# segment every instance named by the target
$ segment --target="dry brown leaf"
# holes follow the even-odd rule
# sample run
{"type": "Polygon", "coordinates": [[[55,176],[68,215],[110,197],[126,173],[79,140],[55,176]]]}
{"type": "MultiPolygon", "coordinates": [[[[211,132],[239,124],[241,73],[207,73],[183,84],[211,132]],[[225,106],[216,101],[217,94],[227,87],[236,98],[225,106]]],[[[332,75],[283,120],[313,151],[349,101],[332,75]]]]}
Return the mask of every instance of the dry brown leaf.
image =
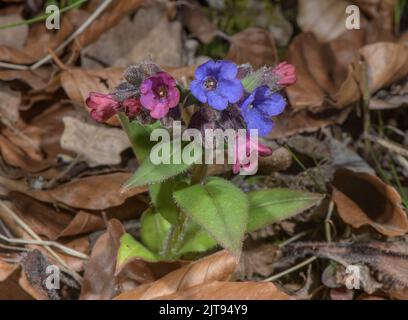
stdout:
{"type": "Polygon", "coordinates": [[[194,262],[168,274],[162,278],[150,284],[147,284],[140,286],[133,290],[119,295],[114,299],[123,300],[147,300],[156,298],[181,292],[191,287],[208,283],[215,281],[224,281],[228,280],[234,271],[237,264],[236,258],[224,250],[194,262]]]}
{"type": "MultiPolygon", "coordinates": [[[[19,281],[21,271],[18,264],[15,270],[8,277],[2,281],[0,281],[0,300],[33,300],[34,298],[29,294],[20,286],[19,281]]],[[[5,262],[0,261],[0,265],[5,262]]]]}
{"type": "Polygon", "coordinates": [[[19,116],[19,112],[18,109],[20,105],[21,99],[21,92],[15,91],[5,84],[0,82],[0,121],[5,125],[11,124],[16,122],[19,116]]]}
{"type": "MultiPolygon", "coordinates": [[[[59,138],[63,130],[62,119],[65,116],[73,115],[75,111],[71,106],[56,104],[32,119],[28,125],[20,119],[13,127],[2,130],[2,135],[0,135],[0,153],[5,162],[12,166],[20,168],[25,172],[33,174],[58,166],[58,154],[70,154],[69,152],[62,149],[59,143],[59,138]]],[[[59,173],[56,170],[48,174],[43,172],[42,175],[46,179],[54,176],[59,173]]]]}
{"type": "Polygon", "coordinates": [[[47,29],[45,23],[40,23],[31,25],[28,35],[26,45],[21,49],[4,45],[0,46],[0,53],[1,61],[19,64],[31,64],[42,58],[48,54],[47,48],[54,49],[78,27],[78,20],[76,17],[77,12],[71,12],[66,13],[61,21],[60,29],[56,32],[47,29]]]}
{"type": "Polygon", "coordinates": [[[304,33],[295,38],[289,47],[288,60],[297,67],[298,83],[286,89],[292,108],[296,112],[306,109],[316,112],[326,111],[335,108],[343,108],[361,99],[361,87],[367,80],[370,94],[403,78],[408,75],[408,48],[399,44],[388,42],[379,42],[363,46],[369,42],[362,30],[353,34],[347,32],[329,44],[321,44],[312,34],[304,33]],[[363,77],[362,60],[367,64],[367,78],[363,77]]]}
{"type": "MultiPolygon", "coordinates": [[[[28,27],[27,23],[22,25],[11,28],[8,28],[0,30],[0,46],[8,46],[13,47],[17,49],[21,49],[25,44],[28,33],[28,27]]],[[[6,13],[2,11],[0,14],[0,25],[5,25],[10,24],[23,19],[20,13],[6,13]]]]}
{"type": "Polygon", "coordinates": [[[340,0],[300,0],[299,4],[297,21],[303,32],[313,32],[321,42],[328,42],[333,40],[347,30],[345,24],[346,16],[346,7],[350,4],[346,1],[340,0]]]}
{"type": "Polygon", "coordinates": [[[122,20],[123,17],[127,16],[132,14],[144,4],[147,0],[129,0],[125,1],[113,1],[111,5],[95,20],[92,23],[76,40],[73,44],[73,48],[81,48],[95,41],[105,32],[110,29],[122,20]]]}
{"type": "Polygon", "coordinates": [[[61,76],[61,85],[71,100],[80,105],[85,105],[85,101],[91,92],[107,93],[120,83],[124,69],[120,68],[108,68],[106,69],[97,69],[93,70],[79,69],[74,69],[63,72],[61,76]]]}
{"type": "Polygon", "coordinates": [[[0,283],[3,282],[9,278],[9,276],[11,276],[18,267],[18,264],[10,264],[1,260],[1,257],[0,260],[0,283]]]}
{"type": "Polygon", "coordinates": [[[339,169],[335,174],[333,183],[334,191],[333,189],[332,199],[336,204],[339,215],[346,223],[351,224],[355,229],[365,225],[370,225],[379,232],[387,236],[399,236],[408,233],[408,220],[407,215],[402,208],[401,198],[398,192],[392,187],[384,183],[376,176],[365,173],[360,173],[345,169],[339,169]]]}
{"type": "Polygon", "coordinates": [[[346,12],[346,8],[353,3],[357,5],[362,11],[360,15],[360,27],[363,29],[367,28],[369,22],[364,14],[372,20],[370,23],[375,25],[384,30],[381,32],[392,34],[394,30],[394,15],[396,2],[392,0],[356,0],[352,1],[338,0],[300,0],[297,20],[299,25],[303,32],[311,32],[322,42],[330,42],[347,32],[351,34],[357,31],[353,30],[348,31],[346,27],[346,20],[349,16],[346,12]]]}
{"type": "Polygon", "coordinates": [[[390,85],[399,80],[408,76],[408,47],[399,44],[387,42],[381,42],[368,45],[359,50],[359,56],[349,68],[349,72],[347,78],[340,88],[338,93],[334,97],[338,106],[344,106],[356,101],[361,97],[361,91],[358,83],[364,83],[363,73],[361,61],[366,62],[368,75],[369,93],[372,94],[382,88],[390,85]]]}
{"type": "Polygon", "coordinates": [[[125,233],[125,229],[119,221],[115,219],[109,221],[108,227],[108,231],[99,237],[93,248],[92,253],[85,269],[84,280],[82,286],[80,298],[82,300],[106,300],[111,298],[116,295],[117,285],[117,280],[114,275],[115,273],[117,254],[120,243],[121,236],[125,233]]]}
{"type": "Polygon", "coordinates": [[[278,248],[276,245],[269,243],[258,243],[255,241],[249,239],[245,241],[243,251],[241,255],[239,264],[234,277],[240,280],[248,279],[252,279],[256,275],[260,275],[264,277],[268,277],[273,271],[273,264],[275,261],[278,248]]]}
{"type": "Polygon", "coordinates": [[[54,240],[63,237],[80,235],[100,230],[104,227],[103,219],[98,215],[90,213],[84,211],[80,211],[74,216],[61,208],[41,202],[20,192],[11,192],[7,195],[13,203],[17,214],[21,216],[24,220],[37,234],[45,236],[49,239],[54,240]]]}
{"type": "Polygon", "coordinates": [[[274,39],[271,33],[261,28],[249,28],[234,35],[231,39],[231,46],[226,58],[232,60],[239,64],[250,63],[255,68],[259,68],[265,65],[274,66],[278,61],[278,55],[274,39]]]}
{"type": "Polygon", "coordinates": [[[204,11],[200,5],[195,1],[191,1],[194,2],[190,5],[186,5],[182,7],[181,12],[183,21],[189,31],[193,37],[197,37],[200,41],[206,44],[211,42],[215,36],[218,30],[211,20],[207,17],[204,11]]]}
{"type": "Polygon", "coordinates": [[[121,163],[121,153],[126,149],[130,147],[130,143],[125,132],[122,130],[89,124],[73,117],[65,117],[63,120],[65,128],[60,141],[62,148],[72,151],[79,155],[82,155],[83,159],[87,162],[90,167],[101,165],[116,165],[121,163]]]}
{"type": "MultiPolygon", "coordinates": [[[[104,210],[124,204],[126,199],[144,192],[148,189],[144,187],[140,188],[134,188],[124,193],[120,193],[121,187],[130,177],[131,173],[113,173],[105,175],[87,177],[75,180],[47,191],[37,190],[27,191],[27,194],[41,201],[51,203],[61,203],[71,207],[92,210],[104,210]]],[[[134,208],[134,213],[138,212],[140,208],[134,208]]]]}
{"type": "Polygon", "coordinates": [[[188,288],[185,290],[176,292],[176,293],[155,298],[162,300],[291,300],[290,296],[276,288],[274,284],[267,282],[230,282],[212,281],[214,282],[206,283],[188,288]]]}

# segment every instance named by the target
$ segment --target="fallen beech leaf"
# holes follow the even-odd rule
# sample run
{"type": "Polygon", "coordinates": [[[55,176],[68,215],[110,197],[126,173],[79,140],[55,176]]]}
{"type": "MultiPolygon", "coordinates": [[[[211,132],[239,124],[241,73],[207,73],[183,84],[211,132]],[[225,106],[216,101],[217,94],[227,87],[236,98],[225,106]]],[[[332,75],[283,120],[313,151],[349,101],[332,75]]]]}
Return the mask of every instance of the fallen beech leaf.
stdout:
{"type": "MultiPolygon", "coordinates": [[[[302,33],[294,39],[289,47],[288,60],[295,65],[299,81],[295,85],[288,87],[287,91],[291,106],[295,112],[307,109],[313,112],[327,111],[334,108],[343,108],[361,99],[361,87],[367,80],[370,94],[374,93],[381,88],[388,86],[394,82],[408,76],[408,48],[400,44],[388,42],[379,42],[364,46],[368,41],[364,34],[355,33],[355,41],[349,31],[329,44],[320,43],[311,33],[302,33]],[[365,62],[367,66],[367,79],[365,79],[362,67],[365,62]],[[346,41],[347,37],[351,38],[346,41]]],[[[380,35],[373,40],[381,40],[380,35]]]]}
{"type": "Polygon", "coordinates": [[[188,30],[193,36],[198,38],[202,42],[206,44],[210,43],[216,34],[218,30],[217,28],[206,15],[204,11],[200,5],[196,1],[192,1],[192,5],[188,5],[182,6],[181,12],[183,21],[186,26],[188,30]]]}
{"type": "Polygon", "coordinates": [[[67,105],[55,104],[50,107],[40,114],[32,119],[28,124],[19,119],[13,128],[5,128],[0,136],[0,153],[5,162],[15,167],[21,168],[24,172],[33,173],[42,172],[42,176],[47,179],[56,175],[59,171],[50,172],[48,175],[44,170],[58,166],[58,155],[70,153],[62,149],[59,142],[59,137],[63,131],[62,120],[63,117],[72,115],[76,112],[72,107],[67,105]]]}
{"type": "Polygon", "coordinates": [[[270,243],[258,243],[252,240],[248,239],[244,243],[243,251],[240,258],[240,262],[237,269],[235,273],[235,277],[240,280],[248,279],[252,279],[254,275],[260,275],[264,277],[268,277],[272,273],[274,260],[276,259],[276,254],[279,248],[275,245],[270,243]]]}
{"type": "Polygon", "coordinates": [[[107,93],[120,83],[122,77],[123,69],[121,68],[110,68],[106,69],[97,69],[93,70],[79,69],[74,69],[63,72],[61,76],[61,85],[69,97],[78,104],[85,106],[85,101],[91,92],[107,93]]]}
{"type": "Polygon", "coordinates": [[[18,264],[10,264],[3,261],[2,261],[0,257],[0,283],[6,280],[7,280],[8,277],[11,276],[18,267],[18,264]]]}
{"type": "Polygon", "coordinates": [[[130,178],[131,173],[113,173],[108,175],[93,176],[77,179],[47,191],[37,190],[27,191],[27,194],[41,201],[52,203],[61,203],[69,206],[73,208],[78,208],[92,210],[105,210],[112,207],[116,207],[123,204],[125,200],[148,190],[144,187],[140,188],[135,188],[124,193],[120,193],[121,188],[126,181],[130,178]]]}
{"type": "MultiPolygon", "coordinates": [[[[0,277],[0,300],[33,300],[34,298],[29,294],[20,286],[19,281],[21,271],[16,264],[16,269],[10,274],[9,274],[7,278],[3,280],[0,277]]],[[[1,265],[5,262],[0,261],[0,270],[5,267],[1,265]]]]}
{"type": "Polygon", "coordinates": [[[117,252],[120,244],[120,238],[125,232],[125,230],[121,223],[115,219],[109,220],[108,231],[102,235],[100,237],[95,244],[88,262],[85,269],[84,280],[82,286],[80,298],[82,300],[103,300],[110,299],[115,295],[117,288],[116,289],[117,281],[114,275],[115,273],[117,252]]]}
{"type": "Polygon", "coordinates": [[[61,145],[64,149],[72,151],[83,156],[90,167],[101,165],[115,165],[120,164],[121,160],[120,153],[131,146],[125,132],[122,130],[89,124],[75,118],[69,117],[65,117],[63,120],[65,128],[60,141],[61,145]]]}
{"type": "MultiPolygon", "coordinates": [[[[13,47],[17,49],[21,49],[26,41],[28,33],[28,27],[27,23],[22,25],[13,27],[14,28],[8,28],[0,30],[0,45],[3,46],[3,45],[13,47]]],[[[21,14],[15,13],[10,13],[3,14],[5,13],[0,14],[0,25],[6,25],[18,21],[22,20],[21,14]]]]}
{"type": "Polygon", "coordinates": [[[2,61],[19,64],[30,64],[47,55],[48,53],[47,49],[49,48],[54,49],[68,36],[78,27],[78,22],[76,18],[75,19],[76,12],[67,12],[61,20],[61,24],[58,32],[54,32],[51,30],[47,30],[45,23],[40,23],[31,25],[29,31],[26,44],[22,49],[17,48],[4,45],[0,46],[0,56],[2,61]]]}
{"type": "Polygon", "coordinates": [[[387,42],[380,42],[375,44],[367,45],[359,50],[359,56],[349,68],[349,72],[347,78],[342,85],[334,97],[338,106],[344,106],[358,100],[362,94],[360,88],[356,83],[364,84],[363,73],[360,61],[364,61],[367,65],[369,91],[371,95],[383,87],[386,87],[408,75],[408,47],[398,44],[387,42]]]}
{"type": "Polygon", "coordinates": [[[333,183],[334,191],[333,189],[332,199],[336,204],[339,215],[346,223],[351,224],[354,228],[358,228],[364,225],[370,225],[379,232],[387,236],[399,236],[408,233],[408,220],[407,215],[402,208],[401,201],[401,197],[395,189],[381,181],[378,177],[365,173],[359,173],[346,169],[339,169],[335,174],[333,183]]]}
{"type": "Polygon", "coordinates": [[[15,123],[19,117],[19,113],[18,109],[20,105],[21,99],[21,93],[10,89],[10,87],[3,83],[0,83],[0,115],[4,120],[0,121],[1,122],[6,125],[11,122],[11,123],[15,123]]]}
{"type": "Polygon", "coordinates": [[[288,245],[282,249],[283,259],[282,261],[291,262],[295,259],[309,255],[315,255],[319,257],[333,260],[345,266],[352,265],[367,265],[374,273],[376,280],[382,284],[382,290],[394,295],[399,293],[400,298],[403,296],[408,297],[408,253],[408,245],[406,241],[390,242],[369,241],[371,242],[354,243],[346,242],[330,243],[332,244],[324,243],[302,242],[288,245]]]}
{"type": "Polygon", "coordinates": [[[214,281],[212,282],[194,286],[182,291],[179,291],[173,294],[158,297],[155,299],[166,300],[291,300],[290,296],[279,290],[278,290],[274,284],[267,282],[226,282],[214,281]]]}
{"type": "Polygon", "coordinates": [[[231,46],[226,58],[232,60],[239,64],[247,63],[249,62],[255,68],[259,68],[265,65],[273,66],[279,61],[274,39],[271,33],[259,28],[249,28],[234,35],[231,39],[231,46]]]}
{"type": "Polygon", "coordinates": [[[346,1],[340,0],[300,0],[299,5],[297,21],[303,32],[313,32],[321,42],[328,42],[333,40],[346,31],[345,21],[347,17],[346,12],[346,7],[350,4],[346,1]],[[324,19],[322,18],[324,14],[324,19]]]}
{"type": "Polygon", "coordinates": [[[38,300],[59,300],[60,298],[58,290],[51,288],[50,289],[46,287],[46,281],[50,274],[47,271],[47,267],[51,264],[43,254],[38,250],[33,250],[28,253],[21,262],[23,271],[21,277],[19,281],[20,285],[33,297],[38,300]]]}
{"type": "Polygon", "coordinates": [[[162,278],[150,284],[147,284],[140,286],[133,290],[119,295],[114,299],[123,300],[143,300],[154,299],[159,297],[173,294],[187,289],[194,286],[212,282],[215,281],[224,281],[228,280],[234,271],[237,264],[236,258],[226,251],[224,250],[199,260],[192,263],[168,274],[162,278]]]}
{"type": "Polygon", "coordinates": [[[129,0],[125,1],[115,1],[95,20],[92,23],[76,40],[73,44],[73,48],[80,47],[78,48],[84,47],[89,44],[95,41],[105,32],[110,29],[122,20],[123,17],[129,15],[133,13],[142,6],[145,0],[129,0]]]}

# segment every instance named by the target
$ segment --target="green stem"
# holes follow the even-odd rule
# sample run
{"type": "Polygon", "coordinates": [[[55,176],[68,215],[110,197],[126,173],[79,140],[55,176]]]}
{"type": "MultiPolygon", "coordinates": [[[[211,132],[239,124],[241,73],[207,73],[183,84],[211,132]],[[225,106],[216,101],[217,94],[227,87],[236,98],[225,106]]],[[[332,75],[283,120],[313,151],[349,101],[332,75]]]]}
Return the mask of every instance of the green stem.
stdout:
{"type": "MultiPolygon", "coordinates": [[[[179,212],[179,221],[177,225],[173,225],[170,231],[169,237],[164,251],[164,259],[173,259],[183,243],[185,234],[188,225],[189,217],[180,211],[179,212]]],[[[197,164],[193,166],[192,172],[191,185],[200,184],[204,182],[207,176],[207,170],[208,166],[205,164],[197,164]]]]}

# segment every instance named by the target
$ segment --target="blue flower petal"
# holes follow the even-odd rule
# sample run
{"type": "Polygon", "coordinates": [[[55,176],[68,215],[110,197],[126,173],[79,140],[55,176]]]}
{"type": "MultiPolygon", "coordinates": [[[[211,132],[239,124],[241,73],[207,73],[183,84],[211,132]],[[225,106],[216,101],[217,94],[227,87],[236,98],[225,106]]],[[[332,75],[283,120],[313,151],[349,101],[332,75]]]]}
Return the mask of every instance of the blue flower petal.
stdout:
{"type": "Polygon", "coordinates": [[[214,91],[209,91],[207,95],[208,99],[208,104],[215,109],[221,111],[227,108],[228,104],[228,99],[218,94],[214,91]]]}
{"type": "Polygon", "coordinates": [[[230,61],[224,60],[219,60],[221,61],[217,61],[216,63],[220,69],[219,75],[224,79],[228,80],[232,80],[236,78],[238,72],[238,68],[236,64],[230,61]]]}
{"type": "Polygon", "coordinates": [[[258,131],[258,135],[261,136],[265,136],[269,134],[272,130],[273,128],[273,121],[270,119],[264,116],[264,114],[258,110],[254,108],[250,109],[248,109],[248,111],[242,114],[246,123],[247,123],[247,128],[250,129],[257,129],[258,131]]]}
{"type": "Polygon", "coordinates": [[[198,80],[203,80],[210,74],[212,74],[211,70],[215,68],[216,68],[216,62],[213,60],[208,60],[208,61],[198,67],[197,68],[195,71],[195,78],[198,80]]]}
{"type": "Polygon", "coordinates": [[[276,116],[280,114],[284,111],[286,104],[286,102],[282,95],[278,93],[273,93],[273,94],[263,101],[259,103],[255,100],[255,107],[257,108],[264,113],[269,116],[276,116]]]}
{"type": "Polygon", "coordinates": [[[190,90],[194,97],[198,99],[200,102],[205,103],[207,102],[207,92],[204,87],[201,80],[193,80],[190,85],[190,90]]]}
{"type": "Polygon", "coordinates": [[[239,101],[242,97],[244,92],[242,83],[238,79],[235,79],[231,80],[223,80],[219,81],[217,87],[216,92],[221,95],[228,99],[229,103],[235,103],[239,101]]]}

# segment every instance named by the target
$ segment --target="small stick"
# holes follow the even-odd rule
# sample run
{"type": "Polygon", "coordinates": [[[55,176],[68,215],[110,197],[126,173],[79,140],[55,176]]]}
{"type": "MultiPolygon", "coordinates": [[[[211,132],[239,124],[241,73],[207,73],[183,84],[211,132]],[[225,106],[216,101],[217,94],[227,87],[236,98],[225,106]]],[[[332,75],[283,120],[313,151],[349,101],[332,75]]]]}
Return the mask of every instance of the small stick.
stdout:
{"type": "Polygon", "coordinates": [[[53,246],[59,249],[65,253],[74,257],[85,260],[88,260],[89,258],[87,255],[75,250],[54,241],[32,240],[28,240],[12,238],[8,238],[2,235],[0,235],[0,239],[10,243],[19,244],[28,244],[44,246],[53,246]]]}
{"type": "Polygon", "coordinates": [[[288,269],[282,272],[263,280],[265,282],[270,282],[275,281],[282,277],[295,271],[302,268],[307,265],[313,262],[318,258],[314,256],[310,258],[288,269]]]}
{"type": "Polygon", "coordinates": [[[368,139],[391,151],[401,155],[405,157],[408,157],[408,150],[406,149],[402,146],[392,141],[383,138],[372,136],[374,135],[370,135],[369,137],[368,135],[368,139]]]}
{"type": "Polygon", "coordinates": [[[329,244],[330,243],[332,242],[331,227],[332,223],[331,219],[334,207],[334,202],[332,201],[330,201],[328,212],[328,213],[325,220],[325,226],[326,240],[329,244]]]}

